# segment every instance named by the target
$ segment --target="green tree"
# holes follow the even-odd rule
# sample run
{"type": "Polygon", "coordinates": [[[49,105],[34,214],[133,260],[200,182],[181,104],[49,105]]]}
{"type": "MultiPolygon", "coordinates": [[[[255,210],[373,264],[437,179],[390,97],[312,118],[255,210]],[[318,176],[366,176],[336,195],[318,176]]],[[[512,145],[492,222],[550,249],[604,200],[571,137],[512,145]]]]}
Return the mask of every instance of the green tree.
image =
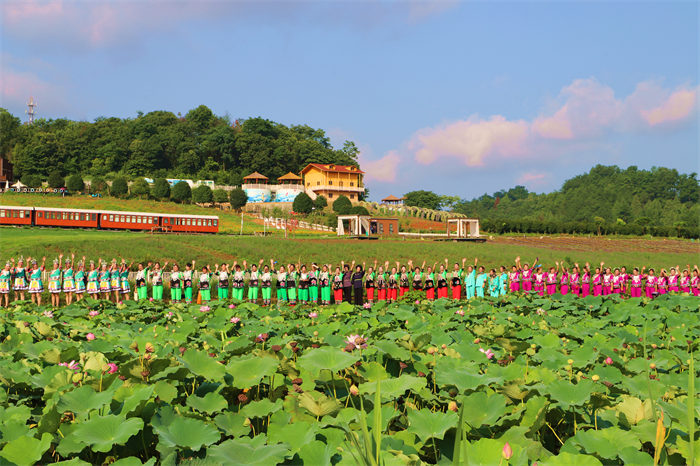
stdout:
{"type": "Polygon", "coordinates": [[[175,202],[182,203],[189,202],[192,197],[192,191],[188,183],[184,181],[180,181],[174,185],[171,191],[171,197],[175,202]]]}
{"type": "Polygon", "coordinates": [[[31,188],[37,188],[42,186],[42,180],[40,175],[36,174],[26,173],[28,174],[23,175],[20,181],[27,186],[31,188]]]}
{"type": "Polygon", "coordinates": [[[165,178],[155,178],[151,191],[151,195],[158,200],[168,199],[170,195],[170,186],[165,178]]]}
{"type": "Polygon", "coordinates": [[[223,189],[215,189],[213,192],[213,196],[214,202],[219,203],[223,203],[228,202],[229,198],[229,196],[227,192],[223,189]]]}
{"type": "Polygon", "coordinates": [[[69,176],[66,181],[66,186],[69,191],[74,192],[80,192],[84,191],[85,185],[84,181],[81,175],[76,173],[69,176]]]}
{"type": "Polygon", "coordinates": [[[302,192],[297,195],[294,200],[292,208],[294,212],[305,214],[311,213],[314,207],[314,204],[312,200],[306,193],[302,192]]]}
{"type": "Polygon", "coordinates": [[[369,212],[366,207],[360,205],[356,205],[351,208],[350,212],[351,214],[362,215],[369,215],[369,212]]]}
{"type": "Polygon", "coordinates": [[[148,182],[143,178],[138,178],[131,184],[130,189],[130,194],[139,198],[146,199],[150,196],[151,192],[151,188],[148,182]]]}
{"type": "Polygon", "coordinates": [[[229,195],[230,205],[231,203],[231,208],[238,211],[244,207],[247,203],[248,197],[245,191],[241,188],[237,188],[230,191],[229,195]]]}
{"type": "Polygon", "coordinates": [[[344,215],[349,214],[352,208],[352,204],[350,200],[345,196],[341,195],[334,201],[332,207],[333,211],[340,215],[344,215]]]}
{"type": "Polygon", "coordinates": [[[53,170],[49,175],[48,179],[48,183],[49,187],[54,188],[61,188],[65,186],[65,179],[58,170],[53,170]]]}
{"type": "Polygon", "coordinates": [[[128,185],[126,179],[123,177],[116,177],[112,182],[110,190],[110,195],[117,197],[125,197],[128,193],[128,185]]]}
{"type": "Polygon", "coordinates": [[[437,210],[441,207],[441,200],[440,196],[431,191],[421,190],[417,191],[412,191],[404,195],[405,199],[404,203],[408,206],[413,206],[430,209],[437,210]]]}
{"type": "Polygon", "coordinates": [[[213,195],[212,191],[210,187],[206,185],[198,185],[192,192],[192,198],[193,202],[198,204],[203,203],[211,203],[213,200],[213,195]]]}
{"type": "Polygon", "coordinates": [[[318,211],[322,211],[326,208],[328,204],[327,200],[324,196],[320,195],[315,199],[314,204],[315,206],[318,211]]]}
{"type": "Polygon", "coordinates": [[[108,191],[108,186],[104,178],[100,177],[95,177],[90,181],[90,185],[89,189],[90,193],[104,193],[108,191]]]}

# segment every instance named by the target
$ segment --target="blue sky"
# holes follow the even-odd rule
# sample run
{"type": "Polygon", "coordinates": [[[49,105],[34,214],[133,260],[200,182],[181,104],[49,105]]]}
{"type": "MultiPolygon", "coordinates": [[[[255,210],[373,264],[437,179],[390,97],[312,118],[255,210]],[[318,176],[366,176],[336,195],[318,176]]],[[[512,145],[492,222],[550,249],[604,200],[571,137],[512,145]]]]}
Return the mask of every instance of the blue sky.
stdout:
{"type": "Polygon", "coordinates": [[[410,2],[406,1],[312,2],[143,1],[84,2],[27,0],[1,3],[0,105],[22,118],[29,94],[38,100],[40,117],[91,120],[99,116],[135,117],[137,111],[167,110],[184,113],[200,104],[233,118],[260,116],[287,124],[304,124],[325,129],[338,147],[348,138],[362,149],[361,162],[373,200],[419,188],[467,198],[522,184],[539,193],[559,188],[565,179],[584,172],[597,163],[642,167],[669,166],[687,173],[699,170],[698,100],[699,2],[410,2]]]}

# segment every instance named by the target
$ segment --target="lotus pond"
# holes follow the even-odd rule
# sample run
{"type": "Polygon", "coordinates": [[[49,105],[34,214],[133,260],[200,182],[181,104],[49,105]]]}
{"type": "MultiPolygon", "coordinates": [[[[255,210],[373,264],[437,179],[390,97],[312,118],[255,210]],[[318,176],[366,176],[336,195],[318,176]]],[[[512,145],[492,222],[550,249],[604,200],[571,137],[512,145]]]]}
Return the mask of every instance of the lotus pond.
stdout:
{"type": "Polygon", "coordinates": [[[664,296],[652,301],[561,297],[557,300],[511,296],[471,303],[441,300],[431,303],[411,300],[359,309],[346,304],[323,307],[266,309],[250,304],[210,303],[208,307],[126,302],[120,305],[90,300],[52,311],[23,302],[0,315],[0,463],[127,464],[172,464],[186,462],[208,464],[463,464],[508,465],[689,464],[700,462],[695,381],[700,323],[697,297],[664,296]]]}

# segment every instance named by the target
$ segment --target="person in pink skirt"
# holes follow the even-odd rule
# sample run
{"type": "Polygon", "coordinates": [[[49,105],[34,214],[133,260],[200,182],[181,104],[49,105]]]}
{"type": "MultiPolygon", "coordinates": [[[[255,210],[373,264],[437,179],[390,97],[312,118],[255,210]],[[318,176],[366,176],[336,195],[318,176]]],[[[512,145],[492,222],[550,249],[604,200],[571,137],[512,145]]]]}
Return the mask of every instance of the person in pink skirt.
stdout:
{"type": "Polygon", "coordinates": [[[590,266],[587,262],[581,275],[581,296],[584,297],[588,296],[590,293],[590,287],[591,277],[590,270],[590,266]]]}
{"type": "Polygon", "coordinates": [[[568,294],[569,290],[569,285],[570,277],[569,273],[568,268],[564,267],[562,269],[562,274],[560,278],[560,291],[561,295],[565,295],[568,294]]]}
{"type": "Polygon", "coordinates": [[[670,268],[669,272],[668,281],[668,289],[669,293],[673,292],[674,293],[679,293],[678,278],[679,278],[678,271],[680,270],[679,266],[674,268],[670,268]]]}
{"type": "MultiPolygon", "coordinates": [[[[612,293],[612,279],[613,277],[611,269],[609,267],[602,270],[604,270],[602,277],[602,295],[606,296],[612,293]]],[[[601,263],[601,269],[603,264],[601,263]]]]}
{"type": "Polygon", "coordinates": [[[551,296],[555,294],[557,290],[557,286],[559,267],[559,262],[556,262],[556,267],[550,267],[549,271],[546,275],[545,279],[546,281],[546,290],[548,295],[551,296]]]}
{"type": "Polygon", "coordinates": [[[665,269],[661,269],[661,270],[658,277],[657,278],[657,291],[658,295],[667,294],[668,290],[668,278],[665,269]]]}
{"type": "Polygon", "coordinates": [[[622,292],[622,280],[621,273],[619,268],[615,268],[613,273],[612,280],[612,293],[615,294],[621,294],[622,292]]]}
{"type": "MultiPolygon", "coordinates": [[[[533,270],[530,269],[529,264],[525,263],[522,267],[522,270],[520,274],[521,278],[523,292],[528,293],[532,291],[533,283],[533,270]]],[[[537,258],[534,263],[537,264],[537,258]]],[[[518,265],[518,263],[515,264],[518,265]]]]}
{"type": "Polygon", "coordinates": [[[577,262],[572,269],[569,278],[571,289],[572,294],[579,296],[581,295],[580,281],[579,268],[577,262]]]}
{"type": "Polygon", "coordinates": [[[700,271],[696,265],[692,273],[691,284],[692,290],[692,294],[695,296],[700,296],[700,271]]]}
{"type": "Polygon", "coordinates": [[[591,278],[592,285],[593,289],[592,296],[598,296],[602,295],[602,290],[603,290],[601,270],[599,266],[595,270],[595,272],[591,278]]]}
{"type": "Polygon", "coordinates": [[[643,278],[640,274],[639,269],[635,267],[631,276],[630,277],[630,296],[633,298],[639,298],[642,296],[643,278]]]}
{"type": "Polygon", "coordinates": [[[629,274],[628,274],[625,266],[622,266],[620,275],[621,279],[621,294],[626,295],[628,292],[629,274]]]}
{"type": "Polygon", "coordinates": [[[520,288],[520,257],[518,256],[515,260],[515,265],[512,266],[511,271],[508,275],[510,293],[515,293],[519,292],[520,288]]]}
{"type": "Polygon", "coordinates": [[[653,268],[649,269],[648,274],[644,274],[645,268],[644,266],[642,269],[642,275],[645,281],[645,291],[646,297],[651,299],[657,295],[656,285],[657,281],[657,277],[655,276],[655,272],[653,268]]]}
{"type": "MultiPolygon", "coordinates": [[[[689,272],[690,267],[688,265],[688,269],[683,270],[680,280],[679,278],[680,290],[683,293],[691,293],[691,278],[689,272]]],[[[694,277],[697,270],[697,267],[694,271],[694,277]]]]}
{"type": "Polygon", "coordinates": [[[545,275],[541,267],[537,267],[533,275],[534,279],[534,291],[541,296],[544,296],[545,288],[545,275]]]}

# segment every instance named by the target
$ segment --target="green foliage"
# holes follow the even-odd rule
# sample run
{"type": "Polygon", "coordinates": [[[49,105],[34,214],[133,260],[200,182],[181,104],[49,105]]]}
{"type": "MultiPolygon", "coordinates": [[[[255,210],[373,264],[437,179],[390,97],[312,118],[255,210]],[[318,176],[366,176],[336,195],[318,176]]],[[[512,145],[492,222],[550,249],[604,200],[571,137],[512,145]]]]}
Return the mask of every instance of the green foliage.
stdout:
{"type": "Polygon", "coordinates": [[[198,185],[192,192],[192,201],[195,203],[211,203],[213,200],[213,195],[212,191],[210,187],[206,185],[198,185]]]}
{"type": "Polygon", "coordinates": [[[171,191],[171,197],[175,202],[182,203],[189,202],[192,197],[192,191],[188,183],[181,181],[174,185],[171,191]]]}
{"type": "Polygon", "coordinates": [[[42,186],[42,180],[41,175],[28,173],[23,176],[20,181],[24,184],[31,188],[37,188],[42,186]]]}
{"type": "Polygon", "coordinates": [[[167,200],[170,196],[170,186],[165,178],[155,178],[151,191],[151,195],[158,200],[167,200]]]}
{"type": "Polygon", "coordinates": [[[83,179],[81,175],[76,173],[69,176],[66,181],[66,188],[71,192],[81,192],[85,189],[85,184],[83,179]]]}
{"type": "Polygon", "coordinates": [[[353,206],[350,200],[345,196],[341,195],[334,201],[332,207],[334,212],[340,215],[344,215],[349,214],[353,206]]]}
{"type": "Polygon", "coordinates": [[[48,179],[48,183],[49,187],[54,188],[60,188],[65,187],[65,180],[60,171],[58,170],[53,170],[49,175],[48,179]]]}
{"type": "Polygon", "coordinates": [[[356,205],[351,208],[350,212],[351,214],[364,215],[369,215],[369,210],[365,207],[360,205],[356,205]]]}
{"type": "Polygon", "coordinates": [[[238,211],[246,205],[248,197],[244,190],[241,188],[236,188],[229,192],[229,199],[231,206],[231,208],[238,211]]]}
{"type": "Polygon", "coordinates": [[[513,232],[538,233],[627,234],[632,235],[651,234],[658,236],[694,237],[700,225],[700,189],[696,173],[682,174],[674,169],[656,167],[649,170],[641,170],[634,166],[624,169],[614,166],[597,165],[588,172],[565,181],[560,190],[545,194],[531,193],[521,186],[484,195],[471,201],[463,200],[455,205],[453,211],[482,220],[482,229],[495,233],[513,232]]]}
{"type": "Polygon", "coordinates": [[[293,203],[292,208],[294,212],[305,214],[311,213],[314,207],[313,201],[306,193],[302,192],[295,197],[293,203]]]}
{"type": "Polygon", "coordinates": [[[112,182],[110,190],[110,194],[115,197],[125,197],[128,193],[128,185],[126,179],[123,177],[116,177],[112,182]]]}
{"type": "Polygon", "coordinates": [[[151,190],[150,184],[143,178],[138,178],[130,185],[130,193],[131,195],[139,198],[146,199],[150,196],[151,190]]]}
{"type": "MultiPolygon", "coordinates": [[[[290,171],[297,173],[310,162],[356,165],[358,151],[353,142],[346,141],[341,149],[334,148],[324,131],[303,125],[289,127],[263,118],[250,118],[231,124],[227,117],[216,116],[208,107],[202,105],[188,111],[182,119],[170,112],[158,111],[141,114],[136,118],[98,118],[94,122],[72,121],[64,119],[42,120],[31,126],[23,126],[18,118],[0,108],[0,155],[10,155],[18,178],[33,172],[45,178],[54,167],[65,173],[81,173],[86,176],[101,176],[119,172],[134,178],[138,176],[204,179],[213,179],[219,184],[240,185],[241,176],[256,170],[274,179],[290,171]]],[[[165,199],[168,195],[156,198],[165,199]]]]}
{"type": "Polygon", "coordinates": [[[229,196],[228,192],[223,189],[215,189],[213,192],[213,198],[214,202],[219,203],[224,203],[229,201],[229,196]]]}
{"type": "Polygon", "coordinates": [[[405,199],[404,204],[408,206],[412,206],[436,210],[441,207],[441,197],[433,192],[431,191],[419,190],[409,192],[404,195],[405,199]]]}
{"type": "Polygon", "coordinates": [[[91,193],[106,193],[109,187],[103,177],[94,177],[90,182],[90,187],[89,189],[91,193]]]}
{"type": "Polygon", "coordinates": [[[320,195],[318,195],[314,201],[314,205],[316,209],[320,211],[324,210],[327,206],[328,204],[327,200],[324,196],[320,195]]]}

